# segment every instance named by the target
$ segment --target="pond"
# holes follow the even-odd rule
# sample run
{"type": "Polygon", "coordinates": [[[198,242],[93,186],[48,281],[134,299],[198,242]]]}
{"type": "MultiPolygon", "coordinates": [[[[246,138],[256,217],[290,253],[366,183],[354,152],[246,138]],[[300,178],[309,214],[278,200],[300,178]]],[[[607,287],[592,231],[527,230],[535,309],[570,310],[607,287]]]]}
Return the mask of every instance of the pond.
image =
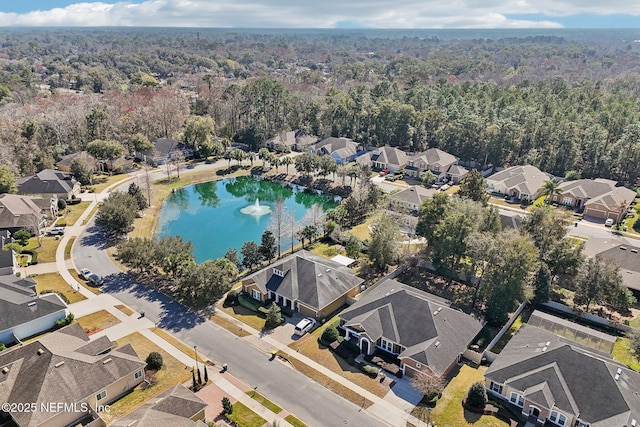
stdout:
{"type": "MultiPolygon", "coordinates": [[[[184,240],[193,242],[196,261],[201,262],[222,257],[231,248],[235,248],[239,253],[244,242],[255,241],[259,246],[263,232],[268,228],[271,216],[270,212],[278,199],[282,199],[287,210],[294,213],[296,221],[300,221],[311,206],[317,203],[326,210],[336,207],[333,197],[306,191],[299,187],[285,185],[249,176],[233,178],[198,184],[178,189],[167,197],[161,210],[155,235],[157,239],[169,236],[181,236],[184,240]]],[[[282,238],[282,251],[290,247],[290,238],[282,238]]]]}

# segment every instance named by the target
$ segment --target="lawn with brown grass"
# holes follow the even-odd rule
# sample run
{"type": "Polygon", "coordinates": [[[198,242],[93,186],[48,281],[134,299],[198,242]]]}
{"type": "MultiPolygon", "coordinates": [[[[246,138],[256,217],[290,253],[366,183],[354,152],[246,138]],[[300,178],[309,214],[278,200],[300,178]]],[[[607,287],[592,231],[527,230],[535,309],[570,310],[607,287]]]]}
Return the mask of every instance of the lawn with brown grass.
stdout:
{"type": "MultiPolygon", "coordinates": [[[[504,427],[509,425],[493,416],[473,413],[464,409],[461,403],[473,383],[479,381],[484,382],[484,373],[487,368],[483,367],[475,369],[467,365],[463,365],[458,373],[449,383],[442,394],[442,398],[438,400],[436,406],[431,411],[431,422],[436,425],[443,427],[460,427],[464,426],[483,427],[504,427]]],[[[428,421],[424,417],[429,415],[424,406],[418,405],[413,410],[411,414],[424,421],[428,421]]]]}
{"type": "Polygon", "coordinates": [[[100,311],[86,315],[76,319],[76,320],[82,327],[88,335],[98,332],[120,323],[120,320],[107,311],[105,310],[100,310],[100,311]]]}
{"type": "Polygon", "coordinates": [[[134,311],[127,306],[122,304],[118,305],[113,306],[128,316],[130,316],[134,314],[134,311]]]}
{"type": "Polygon", "coordinates": [[[245,331],[242,326],[222,316],[213,314],[215,315],[210,316],[210,320],[237,336],[241,337],[249,335],[249,332],[245,331]]]}
{"type": "Polygon", "coordinates": [[[47,273],[45,274],[41,274],[34,277],[37,283],[36,289],[39,294],[49,292],[55,292],[61,294],[67,299],[69,304],[70,304],[87,299],[86,297],[71,287],[62,277],[59,273],[47,273]]]}
{"type": "Polygon", "coordinates": [[[77,282],[86,289],[95,294],[98,295],[102,293],[99,288],[91,286],[83,279],[80,278],[79,274],[76,270],[72,269],[67,270],[77,282]]]}
{"type": "Polygon", "coordinates": [[[60,218],[58,222],[62,221],[68,226],[74,225],[75,223],[88,207],[92,203],[88,201],[84,201],[74,205],[67,205],[67,213],[60,218]]]}
{"type": "Polygon", "coordinates": [[[285,419],[288,423],[295,427],[308,427],[307,424],[304,423],[292,415],[288,415],[285,419]]]}
{"type": "MultiPolygon", "coordinates": [[[[178,339],[168,332],[160,328],[155,327],[150,330],[162,338],[166,341],[171,345],[179,350],[188,356],[193,357],[195,356],[195,352],[194,348],[189,346],[183,342],[178,339]]],[[[198,353],[198,362],[204,363],[207,361],[198,353]]]]}
{"type": "Polygon", "coordinates": [[[221,304],[219,304],[217,309],[221,310],[249,326],[261,332],[265,326],[265,319],[261,318],[254,312],[242,306],[237,305],[230,307],[225,307],[221,304]]]}
{"type": "Polygon", "coordinates": [[[354,227],[347,231],[347,233],[352,235],[362,240],[368,240],[370,237],[370,231],[369,226],[377,219],[377,215],[372,215],[374,216],[369,217],[365,222],[354,227]]]}
{"type": "Polygon", "coordinates": [[[37,253],[38,263],[44,263],[55,262],[55,256],[57,248],[60,242],[60,240],[53,236],[42,236],[41,243],[40,247],[36,237],[30,238],[27,244],[22,250],[30,250],[37,253]]]}
{"type": "Polygon", "coordinates": [[[144,360],[153,351],[159,352],[162,356],[163,360],[163,368],[155,374],[156,383],[152,386],[144,389],[138,388],[110,405],[110,411],[107,413],[100,413],[108,424],[131,412],[143,404],[148,400],[156,396],[174,385],[188,381],[191,377],[191,373],[190,369],[138,332],[135,332],[116,341],[117,345],[120,346],[127,344],[131,344],[140,358],[144,360]]]}
{"type": "Polygon", "coordinates": [[[95,193],[99,193],[111,185],[125,180],[131,176],[124,174],[119,174],[117,175],[110,175],[112,176],[104,175],[98,176],[94,178],[94,183],[95,183],[92,187],[95,193]]]}
{"type": "Polygon", "coordinates": [[[70,238],[67,243],[64,250],[64,259],[67,260],[71,259],[71,253],[72,247],[76,238],[75,236],[74,236],[70,238]]]}
{"type": "Polygon", "coordinates": [[[82,225],[86,225],[91,219],[94,215],[99,207],[99,204],[96,204],[91,210],[90,212],[85,218],[82,223],[82,225]]]}

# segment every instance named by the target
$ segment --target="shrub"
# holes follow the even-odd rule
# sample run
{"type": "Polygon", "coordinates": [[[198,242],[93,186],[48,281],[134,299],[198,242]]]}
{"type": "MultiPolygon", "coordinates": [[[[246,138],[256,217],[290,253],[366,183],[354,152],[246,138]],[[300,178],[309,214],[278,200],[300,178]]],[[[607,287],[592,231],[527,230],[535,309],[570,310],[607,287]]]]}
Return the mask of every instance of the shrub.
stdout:
{"type": "Polygon", "coordinates": [[[63,210],[67,208],[67,204],[65,200],[63,199],[58,199],[57,204],[57,206],[59,210],[63,210]]]}
{"type": "Polygon", "coordinates": [[[485,388],[484,383],[479,381],[472,384],[468,392],[467,397],[467,404],[473,407],[480,408],[484,408],[487,402],[487,394],[485,388]]]}
{"type": "Polygon", "coordinates": [[[6,347],[5,347],[4,343],[0,342],[0,351],[5,350],[6,347]]]}
{"type": "Polygon", "coordinates": [[[238,295],[238,303],[242,306],[252,311],[257,312],[258,310],[258,306],[246,297],[243,295],[238,295]]]}
{"type": "Polygon", "coordinates": [[[72,323],[74,319],[74,315],[70,312],[65,318],[57,320],[55,323],[55,328],[58,329],[68,325],[72,323]]]}
{"type": "Polygon", "coordinates": [[[269,311],[270,310],[266,307],[263,306],[258,308],[257,314],[261,317],[266,319],[268,315],[269,311]]]}
{"type": "Polygon", "coordinates": [[[146,368],[148,370],[155,370],[157,371],[161,369],[163,364],[163,359],[161,354],[157,352],[150,352],[145,361],[147,365],[146,368]]]}
{"type": "Polygon", "coordinates": [[[29,238],[31,238],[31,234],[29,231],[25,230],[19,230],[13,234],[13,238],[19,242],[21,246],[26,246],[28,242],[29,238]]]}
{"type": "Polygon", "coordinates": [[[337,340],[338,339],[339,333],[336,327],[334,326],[330,326],[325,329],[322,334],[321,338],[324,342],[331,343],[337,340]]]}
{"type": "Polygon", "coordinates": [[[265,327],[270,328],[276,327],[281,324],[284,320],[281,314],[281,308],[273,302],[267,311],[266,318],[265,327]]]}
{"type": "Polygon", "coordinates": [[[361,362],[360,367],[361,371],[368,375],[368,376],[372,378],[376,378],[380,372],[378,368],[373,366],[362,363],[361,362]]]}
{"type": "Polygon", "coordinates": [[[348,349],[353,352],[359,353],[360,352],[360,348],[355,344],[350,341],[349,341],[346,340],[342,342],[342,345],[348,349]]]}
{"type": "Polygon", "coordinates": [[[66,220],[62,219],[61,219],[57,221],[55,225],[58,226],[62,227],[66,227],[67,225],[67,224],[66,220]]]}
{"type": "Polygon", "coordinates": [[[235,305],[238,303],[238,299],[240,292],[238,289],[233,289],[227,293],[224,303],[227,306],[231,305],[235,305]]]}
{"type": "Polygon", "coordinates": [[[637,219],[636,219],[633,225],[633,228],[636,232],[640,232],[640,217],[637,219]]]}
{"type": "Polygon", "coordinates": [[[225,396],[225,397],[222,398],[222,408],[223,406],[222,413],[223,415],[232,414],[233,410],[233,406],[229,398],[225,396]]]}

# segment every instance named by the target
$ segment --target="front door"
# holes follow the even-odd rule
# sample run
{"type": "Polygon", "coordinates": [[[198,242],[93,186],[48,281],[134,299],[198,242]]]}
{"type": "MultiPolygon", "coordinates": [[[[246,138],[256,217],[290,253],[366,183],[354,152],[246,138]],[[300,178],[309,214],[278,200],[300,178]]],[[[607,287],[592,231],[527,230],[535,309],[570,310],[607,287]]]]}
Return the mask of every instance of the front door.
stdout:
{"type": "Polygon", "coordinates": [[[538,418],[538,417],[540,413],[539,409],[535,407],[530,407],[529,412],[529,414],[538,418]]]}
{"type": "Polygon", "coordinates": [[[369,344],[368,340],[364,340],[364,338],[361,342],[361,351],[364,355],[368,355],[369,349],[369,344]]]}

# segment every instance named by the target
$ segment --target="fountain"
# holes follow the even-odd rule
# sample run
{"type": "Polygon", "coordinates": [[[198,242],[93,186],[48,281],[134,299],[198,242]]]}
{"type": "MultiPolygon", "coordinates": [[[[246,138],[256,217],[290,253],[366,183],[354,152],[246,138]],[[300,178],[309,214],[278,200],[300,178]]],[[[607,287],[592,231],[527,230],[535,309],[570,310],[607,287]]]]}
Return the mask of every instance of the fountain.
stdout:
{"type": "Polygon", "coordinates": [[[261,206],[258,199],[256,199],[255,204],[244,207],[239,210],[244,214],[251,215],[258,217],[267,214],[271,213],[271,208],[268,206],[261,206]]]}

